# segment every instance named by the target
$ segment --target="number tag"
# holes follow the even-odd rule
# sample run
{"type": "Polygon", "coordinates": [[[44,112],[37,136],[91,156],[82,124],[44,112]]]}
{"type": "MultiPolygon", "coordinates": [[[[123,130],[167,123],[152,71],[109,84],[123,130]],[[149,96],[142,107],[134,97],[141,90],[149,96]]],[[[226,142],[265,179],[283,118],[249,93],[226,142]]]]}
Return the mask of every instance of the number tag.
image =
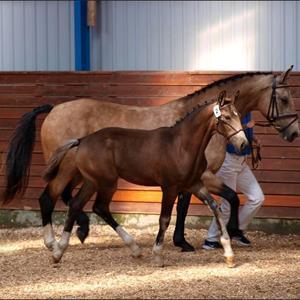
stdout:
{"type": "Polygon", "coordinates": [[[213,108],[214,114],[216,118],[220,117],[221,116],[221,112],[219,106],[220,105],[215,105],[213,108]]]}

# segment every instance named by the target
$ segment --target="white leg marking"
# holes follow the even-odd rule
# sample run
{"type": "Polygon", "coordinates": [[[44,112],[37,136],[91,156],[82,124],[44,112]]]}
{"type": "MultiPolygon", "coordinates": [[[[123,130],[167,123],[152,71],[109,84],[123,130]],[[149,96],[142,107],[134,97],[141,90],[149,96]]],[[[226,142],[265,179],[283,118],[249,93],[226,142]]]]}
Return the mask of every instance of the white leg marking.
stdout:
{"type": "Polygon", "coordinates": [[[227,257],[232,257],[234,256],[233,251],[231,247],[230,237],[229,236],[223,219],[222,215],[219,214],[219,221],[221,229],[221,232],[222,234],[220,238],[221,243],[224,249],[224,256],[227,257]]]}
{"type": "Polygon", "coordinates": [[[156,254],[161,255],[163,249],[162,245],[158,245],[155,243],[153,247],[153,252],[156,254]]]}
{"type": "Polygon", "coordinates": [[[136,243],[132,236],[127,233],[123,228],[123,227],[119,225],[116,229],[116,231],[120,237],[124,242],[131,250],[134,257],[138,257],[141,256],[141,250],[139,246],[136,243]]]}
{"type": "Polygon", "coordinates": [[[235,266],[234,259],[234,255],[233,251],[231,247],[230,237],[229,236],[225,225],[222,216],[219,215],[219,220],[222,234],[220,238],[221,243],[224,249],[224,255],[226,259],[227,266],[231,268],[235,266]]]}
{"type": "Polygon", "coordinates": [[[163,267],[164,265],[164,259],[162,254],[163,248],[163,246],[162,245],[158,245],[155,243],[153,247],[153,251],[154,261],[155,265],[159,267],[163,267]]]}
{"type": "Polygon", "coordinates": [[[53,245],[55,241],[55,238],[53,229],[51,224],[50,223],[45,226],[44,225],[43,232],[43,237],[45,246],[50,250],[54,249],[53,248],[53,245]]]}
{"type": "Polygon", "coordinates": [[[220,238],[221,243],[224,249],[224,256],[226,257],[230,257],[234,256],[233,249],[232,251],[230,240],[229,238],[226,238],[222,235],[220,238]]]}
{"type": "Polygon", "coordinates": [[[226,231],[226,234],[223,234],[220,239],[221,242],[224,249],[224,255],[226,259],[227,266],[230,268],[231,268],[235,267],[234,256],[233,250],[232,250],[229,236],[228,235],[226,231]]]}
{"type": "Polygon", "coordinates": [[[58,263],[61,259],[65,250],[66,250],[69,244],[69,241],[71,234],[72,233],[64,231],[62,234],[62,236],[59,242],[55,242],[53,246],[53,251],[52,256],[55,263],[58,263]]]}

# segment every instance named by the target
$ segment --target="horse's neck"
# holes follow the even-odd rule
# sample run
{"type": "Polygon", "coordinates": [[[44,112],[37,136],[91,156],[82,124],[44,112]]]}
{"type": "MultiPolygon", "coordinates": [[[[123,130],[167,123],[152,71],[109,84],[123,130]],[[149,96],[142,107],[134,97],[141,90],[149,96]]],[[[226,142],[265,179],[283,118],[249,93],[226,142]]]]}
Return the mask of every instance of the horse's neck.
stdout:
{"type": "Polygon", "coordinates": [[[259,74],[251,76],[246,76],[235,80],[229,81],[219,86],[217,85],[201,92],[201,91],[190,96],[184,97],[179,99],[178,103],[182,103],[182,107],[186,106],[195,107],[197,104],[202,103],[206,100],[214,99],[222,90],[226,90],[227,95],[233,96],[237,91],[241,92],[235,104],[236,108],[243,116],[247,113],[253,110],[260,110],[261,106],[261,103],[265,97],[265,93],[271,90],[273,74],[259,74]]]}
{"type": "MultiPolygon", "coordinates": [[[[250,78],[242,84],[240,85],[240,95],[235,103],[237,110],[241,113],[242,117],[249,112],[254,111],[261,111],[264,105],[264,99],[268,98],[268,94],[271,93],[272,80],[273,76],[272,74],[268,75],[262,75],[256,75],[250,78]]],[[[237,90],[239,87],[239,85],[237,85],[237,90]]]]}
{"type": "Polygon", "coordinates": [[[189,175],[189,181],[192,182],[199,172],[201,164],[206,168],[205,156],[204,155],[205,149],[208,144],[216,125],[215,126],[216,122],[212,112],[212,106],[214,105],[209,105],[202,110],[197,112],[194,112],[178,124],[176,130],[174,148],[178,147],[177,148],[178,153],[185,153],[184,155],[188,168],[187,168],[189,175]]]}
{"type": "Polygon", "coordinates": [[[186,149],[191,152],[198,153],[200,145],[208,144],[209,139],[214,129],[215,120],[212,112],[212,108],[214,104],[211,104],[201,109],[197,108],[197,111],[193,112],[189,115],[176,126],[178,131],[176,136],[180,139],[180,143],[182,148],[186,149]]]}

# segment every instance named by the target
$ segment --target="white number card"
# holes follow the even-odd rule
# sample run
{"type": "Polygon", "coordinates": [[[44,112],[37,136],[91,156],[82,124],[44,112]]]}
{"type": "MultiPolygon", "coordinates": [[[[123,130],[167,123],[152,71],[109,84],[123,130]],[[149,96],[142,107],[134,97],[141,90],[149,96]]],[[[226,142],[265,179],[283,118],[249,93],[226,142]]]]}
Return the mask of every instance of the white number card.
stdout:
{"type": "Polygon", "coordinates": [[[220,117],[221,116],[221,112],[219,106],[220,105],[215,105],[213,108],[214,114],[216,118],[220,117]]]}

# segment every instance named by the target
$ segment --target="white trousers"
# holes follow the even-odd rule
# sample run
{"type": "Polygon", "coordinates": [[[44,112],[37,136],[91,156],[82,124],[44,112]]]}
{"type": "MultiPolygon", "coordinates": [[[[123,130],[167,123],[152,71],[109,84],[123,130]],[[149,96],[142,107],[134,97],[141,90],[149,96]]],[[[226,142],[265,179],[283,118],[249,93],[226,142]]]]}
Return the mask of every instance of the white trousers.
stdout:
{"type": "MultiPolygon", "coordinates": [[[[263,203],[264,199],[264,195],[260,186],[251,170],[245,161],[245,157],[232,154],[226,152],[226,156],[222,166],[216,175],[228,186],[234,190],[243,193],[246,197],[246,203],[240,208],[239,215],[239,229],[243,231],[245,230],[263,203]]],[[[218,241],[220,233],[215,217],[214,217],[208,231],[207,241],[218,241]]],[[[228,201],[222,198],[221,199],[221,209],[225,224],[228,223],[230,215],[230,205],[228,201]]]]}

